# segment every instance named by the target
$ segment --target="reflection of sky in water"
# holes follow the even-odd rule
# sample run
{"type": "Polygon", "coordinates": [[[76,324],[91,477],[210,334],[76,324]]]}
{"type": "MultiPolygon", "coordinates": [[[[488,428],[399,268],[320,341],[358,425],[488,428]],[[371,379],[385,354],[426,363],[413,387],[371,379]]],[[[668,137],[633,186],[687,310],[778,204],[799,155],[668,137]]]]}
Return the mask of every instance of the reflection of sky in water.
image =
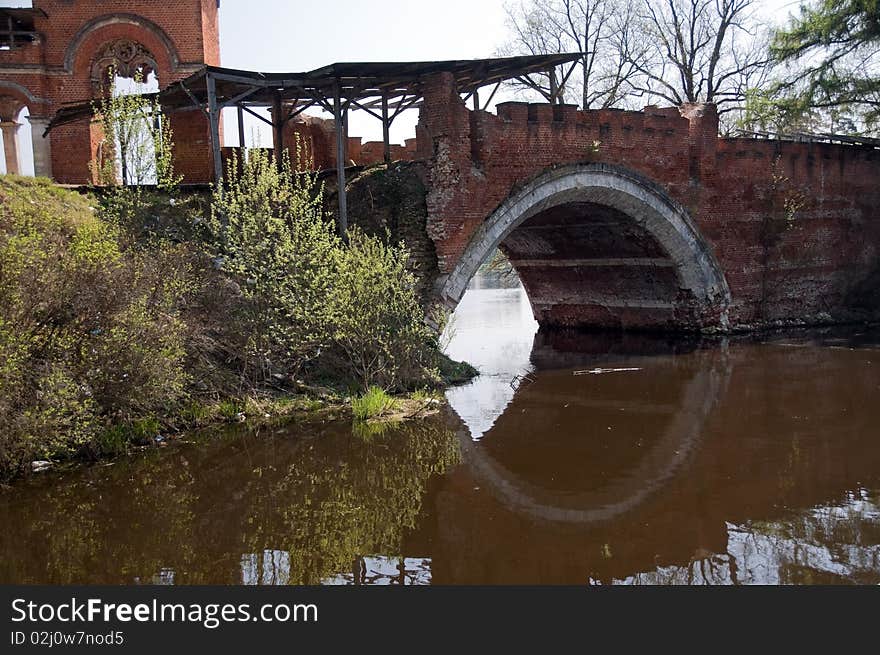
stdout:
{"type": "Polygon", "coordinates": [[[472,438],[476,440],[489,430],[513,398],[514,392],[511,382],[515,377],[531,371],[530,356],[538,324],[534,320],[528,298],[522,286],[508,289],[486,289],[468,288],[452,317],[445,338],[450,340],[445,350],[451,358],[466,361],[478,368],[481,374],[468,384],[449,389],[446,394],[448,402],[469,428],[472,438]]]}
{"type": "MultiPolygon", "coordinates": [[[[414,586],[429,585],[431,581],[431,558],[397,557],[372,556],[363,558],[363,566],[358,576],[357,584],[372,585],[397,585],[414,586]]],[[[323,580],[321,584],[330,585],[355,585],[355,573],[345,573],[323,580]]]]}
{"type": "Polygon", "coordinates": [[[880,544],[864,542],[862,536],[874,533],[880,524],[880,504],[865,491],[860,491],[839,505],[819,506],[782,521],[758,522],[743,525],[727,523],[728,542],[726,553],[696,557],[688,566],[669,566],[617,580],[613,584],[635,585],[660,584],[697,584],[714,585],[747,584],[773,585],[802,583],[815,584],[832,584],[841,583],[880,584],[880,544]]]}
{"type": "MultiPolygon", "coordinates": [[[[342,572],[321,581],[325,585],[350,585],[354,584],[377,585],[429,585],[431,581],[431,559],[427,557],[420,558],[406,557],[366,556],[352,563],[352,572],[342,572]]],[[[242,555],[240,563],[241,569],[241,585],[251,585],[282,586],[291,584],[290,577],[290,556],[288,552],[279,550],[266,550],[261,553],[249,553],[242,555]]]]}
{"type": "MultiPolygon", "coordinates": [[[[614,580],[613,584],[633,585],[680,584],[715,585],[746,584],[836,583],[876,584],[880,581],[880,545],[863,536],[875,534],[880,522],[880,505],[876,496],[862,489],[837,505],[824,505],[805,510],[783,520],[742,524],[727,523],[728,542],[726,553],[696,552],[690,564],[666,566],[614,580]]],[[[367,556],[356,562],[358,572],[343,572],[322,580],[323,584],[355,584],[380,585],[424,585],[432,583],[431,557],[367,556]]],[[[248,585],[285,585],[290,583],[290,557],[286,551],[267,550],[257,554],[244,554],[241,559],[241,583],[248,585]]],[[[175,572],[165,569],[153,580],[153,584],[173,584],[175,572]]]]}
{"type": "Polygon", "coordinates": [[[290,557],[288,551],[267,549],[260,554],[250,553],[242,555],[241,562],[241,585],[290,585],[290,557]]]}

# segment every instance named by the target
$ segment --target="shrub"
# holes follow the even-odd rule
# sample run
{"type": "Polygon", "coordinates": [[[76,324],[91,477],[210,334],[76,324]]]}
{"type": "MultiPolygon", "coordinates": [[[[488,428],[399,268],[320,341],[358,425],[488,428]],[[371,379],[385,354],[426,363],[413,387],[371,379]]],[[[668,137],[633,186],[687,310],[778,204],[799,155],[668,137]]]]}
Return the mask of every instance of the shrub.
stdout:
{"type": "Polygon", "coordinates": [[[304,364],[317,356],[326,339],[326,302],[333,276],[339,241],[323,218],[321,190],[312,174],[294,175],[289,158],[285,156],[279,169],[271,155],[253,149],[240,164],[235,157],[230,160],[226,184],[215,191],[210,226],[214,238],[217,266],[236,280],[247,303],[242,309],[243,330],[250,336],[240,357],[242,369],[247,378],[258,384],[269,380],[273,372],[295,375],[304,364]]]}
{"type": "Polygon", "coordinates": [[[436,364],[438,349],[436,337],[427,326],[415,292],[416,283],[413,275],[407,268],[408,254],[402,246],[388,245],[378,238],[366,235],[356,229],[349,233],[349,246],[340,250],[332,291],[328,299],[332,343],[338,352],[344,371],[364,389],[376,384],[391,389],[410,388],[424,383],[433,375],[432,371],[436,364]]]}
{"type": "Polygon", "coordinates": [[[395,390],[436,380],[437,342],[427,325],[415,291],[416,279],[407,269],[407,250],[356,230],[349,233],[347,245],[338,237],[324,213],[322,191],[315,174],[296,172],[285,155],[280,167],[264,151],[250,151],[243,162],[231,160],[225,185],[215,190],[211,223],[217,265],[236,280],[246,303],[236,320],[243,321],[240,331],[251,336],[239,357],[244,376],[255,384],[299,374],[305,365],[311,373],[354,384],[366,391],[372,384],[395,390]]]}
{"type": "Polygon", "coordinates": [[[165,412],[185,394],[183,325],[178,308],[188,289],[186,264],[179,251],[167,244],[148,253],[120,249],[118,229],[97,217],[87,198],[52,185],[49,181],[5,176],[0,177],[0,390],[0,476],[20,468],[31,459],[98,450],[97,438],[111,425],[134,422],[159,412],[165,412]]]}

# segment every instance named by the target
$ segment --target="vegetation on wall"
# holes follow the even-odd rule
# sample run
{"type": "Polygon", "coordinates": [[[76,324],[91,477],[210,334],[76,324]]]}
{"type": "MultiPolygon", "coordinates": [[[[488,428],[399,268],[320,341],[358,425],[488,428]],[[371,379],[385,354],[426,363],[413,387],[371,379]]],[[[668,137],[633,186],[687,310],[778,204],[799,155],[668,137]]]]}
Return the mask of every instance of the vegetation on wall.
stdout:
{"type": "Polygon", "coordinates": [[[107,84],[103,94],[93,102],[93,111],[99,121],[103,137],[97,157],[91,164],[92,179],[100,185],[131,185],[156,184],[160,189],[173,189],[183,178],[174,172],[173,157],[173,133],[158,101],[155,96],[146,95],[146,86],[141,72],[136,72],[130,92],[124,94],[117,85],[115,69],[111,67],[107,72],[107,84]]]}

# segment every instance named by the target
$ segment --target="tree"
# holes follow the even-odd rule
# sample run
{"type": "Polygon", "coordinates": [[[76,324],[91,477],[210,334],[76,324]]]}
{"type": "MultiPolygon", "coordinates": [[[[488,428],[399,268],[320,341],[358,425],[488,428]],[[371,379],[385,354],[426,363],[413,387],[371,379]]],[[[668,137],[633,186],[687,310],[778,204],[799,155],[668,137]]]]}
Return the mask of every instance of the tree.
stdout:
{"type": "Polygon", "coordinates": [[[755,0],[641,0],[636,12],[643,50],[630,50],[628,59],[639,74],[631,83],[637,92],[662,99],[674,105],[699,102],[716,103],[720,115],[741,108],[749,90],[760,87],[765,83],[769,64],[766,48],[767,33],[760,26],[754,14],[755,0]]]}
{"type": "Polygon", "coordinates": [[[644,103],[662,101],[675,105],[691,102],[714,102],[722,115],[742,107],[748,91],[765,86],[769,65],[767,50],[770,33],[760,25],[753,12],[754,0],[567,0],[531,1],[508,7],[508,23],[514,38],[500,50],[501,54],[581,52],[581,57],[576,63],[581,75],[568,77],[567,69],[558,68],[533,87],[551,102],[559,95],[578,100],[583,108],[633,106],[640,100],[644,103]],[[559,94],[553,94],[554,87],[561,87],[559,94]]]}
{"type": "Polygon", "coordinates": [[[777,86],[782,97],[778,103],[780,111],[799,116],[818,109],[828,122],[850,119],[850,114],[868,131],[876,130],[880,124],[880,2],[876,0],[820,0],[812,6],[802,6],[799,15],[791,20],[788,27],[775,33],[770,51],[777,61],[797,67],[787,79],[777,86]]]}
{"type": "Polygon", "coordinates": [[[581,57],[572,65],[559,66],[545,74],[534,76],[540,81],[531,83],[524,79],[520,84],[537,91],[550,102],[566,100],[577,102],[585,109],[610,107],[625,104],[631,89],[626,80],[634,73],[634,66],[625,54],[634,47],[633,20],[633,3],[629,0],[551,0],[547,2],[537,0],[523,1],[506,8],[511,40],[499,49],[500,55],[532,54],[581,53],[581,57]]]}
{"type": "Polygon", "coordinates": [[[123,185],[156,183],[160,188],[171,189],[180,182],[180,177],[174,174],[172,154],[173,146],[171,129],[157,100],[143,93],[144,84],[142,75],[139,71],[134,78],[134,88],[132,93],[120,93],[117,87],[115,71],[111,68],[108,72],[108,84],[104,92],[93,104],[93,111],[100,119],[105,138],[103,155],[93,165],[93,173],[99,183],[106,185],[115,185],[121,180],[123,185]]]}

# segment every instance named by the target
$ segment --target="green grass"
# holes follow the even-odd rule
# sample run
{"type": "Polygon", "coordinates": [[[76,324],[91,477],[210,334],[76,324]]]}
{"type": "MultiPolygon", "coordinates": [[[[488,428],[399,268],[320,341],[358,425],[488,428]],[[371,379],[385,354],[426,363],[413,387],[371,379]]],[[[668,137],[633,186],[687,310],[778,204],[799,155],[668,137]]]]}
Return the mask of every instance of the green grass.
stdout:
{"type": "Polygon", "coordinates": [[[217,410],[222,418],[228,421],[236,420],[239,414],[243,413],[244,409],[244,405],[238,402],[229,400],[225,400],[218,403],[217,410]]]}
{"type": "Polygon", "coordinates": [[[125,425],[117,425],[102,431],[95,437],[94,444],[98,455],[107,456],[121,455],[126,452],[130,443],[129,437],[125,425]]]}
{"type": "Polygon", "coordinates": [[[432,400],[442,400],[443,396],[442,392],[435,390],[431,390],[424,388],[410,392],[408,396],[410,400],[426,403],[432,400]]]}
{"type": "Polygon", "coordinates": [[[142,445],[152,443],[154,439],[161,432],[161,423],[154,417],[145,418],[110,427],[100,432],[95,439],[94,444],[97,455],[106,456],[116,456],[126,453],[132,445],[142,445]]]}
{"type": "Polygon", "coordinates": [[[353,414],[356,421],[364,421],[381,415],[384,413],[393,409],[395,405],[394,399],[387,394],[384,390],[373,385],[366,393],[360,396],[353,398],[351,402],[353,414]]]}
{"type": "Polygon", "coordinates": [[[178,417],[185,427],[197,427],[209,422],[212,420],[212,412],[210,407],[202,402],[193,401],[183,406],[178,412],[178,417]]]}

